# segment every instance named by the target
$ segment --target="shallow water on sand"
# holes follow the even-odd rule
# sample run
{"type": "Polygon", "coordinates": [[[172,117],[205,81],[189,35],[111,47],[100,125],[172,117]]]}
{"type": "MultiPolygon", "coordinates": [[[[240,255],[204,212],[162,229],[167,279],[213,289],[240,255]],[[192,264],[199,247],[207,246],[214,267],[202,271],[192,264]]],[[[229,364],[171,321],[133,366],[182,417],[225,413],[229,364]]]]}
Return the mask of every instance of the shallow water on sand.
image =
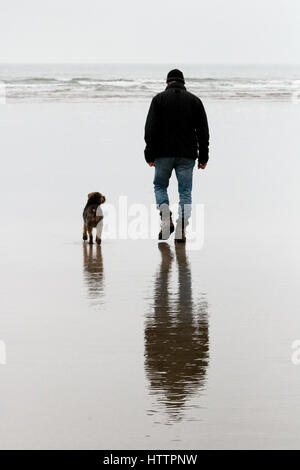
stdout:
{"type": "MultiPolygon", "coordinates": [[[[299,242],[298,127],[300,108],[291,104],[241,102],[237,104],[206,103],[212,134],[211,160],[206,173],[196,172],[194,180],[194,200],[205,204],[204,245],[201,250],[188,250],[171,242],[158,244],[155,240],[104,240],[101,247],[83,244],[81,240],[81,213],[88,191],[99,190],[105,194],[108,202],[117,203],[119,195],[127,195],[130,202],[152,203],[152,171],[144,164],[142,132],[147,105],[7,105],[0,108],[1,150],[4,160],[1,176],[1,303],[0,336],[6,347],[6,365],[0,364],[0,448],[98,448],[102,449],[171,448],[299,448],[300,422],[300,366],[292,363],[292,342],[300,337],[298,285],[299,271],[299,242]]],[[[173,183],[169,191],[174,201],[176,189],[173,183]]]]}

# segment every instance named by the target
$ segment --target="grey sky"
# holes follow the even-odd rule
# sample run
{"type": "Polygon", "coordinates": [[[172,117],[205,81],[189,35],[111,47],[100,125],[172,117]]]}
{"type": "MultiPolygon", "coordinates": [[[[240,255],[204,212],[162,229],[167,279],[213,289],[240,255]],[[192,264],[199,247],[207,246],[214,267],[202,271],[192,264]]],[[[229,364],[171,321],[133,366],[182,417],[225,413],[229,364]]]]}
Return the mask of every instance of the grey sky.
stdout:
{"type": "Polygon", "coordinates": [[[300,25],[300,0],[294,0],[137,0],[83,0],[0,0],[0,62],[129,62],[226,63],[299,63],[300,25]]]}

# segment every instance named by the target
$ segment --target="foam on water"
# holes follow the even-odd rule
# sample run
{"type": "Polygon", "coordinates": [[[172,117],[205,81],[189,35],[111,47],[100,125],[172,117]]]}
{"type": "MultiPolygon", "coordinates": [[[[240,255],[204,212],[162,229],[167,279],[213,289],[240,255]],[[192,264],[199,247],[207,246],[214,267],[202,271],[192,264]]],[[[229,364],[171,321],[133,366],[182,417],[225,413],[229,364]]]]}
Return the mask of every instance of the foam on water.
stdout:
{"type": "MultiPolygon", "coordinates": [[[[125,64],[89,65],[10,65],[1,64],[0,69],[0,80],[5,83],[7,102],[36,102],[53,101],[70,102],[74,101],[87,102],[96,102],[113,99],[148,100],[155,94],[165,89],[165,77],[170,65],[129,65],[125,64]]],[[[219,66],[185,65],[181,67],[185,72],[187,88],[192,92],[204,98],[215,99],[238,99],[291,100],[295,94],[300,94],[300,66],[219,66]]]]}

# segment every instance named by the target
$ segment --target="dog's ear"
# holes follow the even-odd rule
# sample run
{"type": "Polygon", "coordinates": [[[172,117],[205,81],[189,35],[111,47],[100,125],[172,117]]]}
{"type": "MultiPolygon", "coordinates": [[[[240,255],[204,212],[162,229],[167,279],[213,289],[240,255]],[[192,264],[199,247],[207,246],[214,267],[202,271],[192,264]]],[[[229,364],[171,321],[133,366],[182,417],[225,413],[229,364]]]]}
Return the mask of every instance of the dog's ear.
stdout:
{"type": "Polygon", "coordinates": [[[101,200],[100,198],[101,202],[100,201],[101,204],[105,203],[106,199],[104,195],[102,193],[101,195],[101,200]]]}
{"type": "Polygon", "coordinates": [[[92,192],[88,194],[88,199],[89,199],[96,193],[92,192]]]}

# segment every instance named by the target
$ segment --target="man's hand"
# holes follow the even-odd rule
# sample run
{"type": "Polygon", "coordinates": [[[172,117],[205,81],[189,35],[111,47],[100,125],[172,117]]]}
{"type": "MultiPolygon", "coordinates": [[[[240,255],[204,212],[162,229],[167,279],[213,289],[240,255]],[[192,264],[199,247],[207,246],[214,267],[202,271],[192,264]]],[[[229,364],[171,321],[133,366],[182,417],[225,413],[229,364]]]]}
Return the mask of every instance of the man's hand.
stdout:
{"type": "Polygon", "coordinates": [[[203,164],[198,162],[198,169],[205,169],[207,165],[207,163],[203,164]]]}
{"type": "Polygon", "coordinates": [[[148,162],[148,164],[150,167],[154,167],[155,165],[155,163],[153,162],[148,162]]]}

